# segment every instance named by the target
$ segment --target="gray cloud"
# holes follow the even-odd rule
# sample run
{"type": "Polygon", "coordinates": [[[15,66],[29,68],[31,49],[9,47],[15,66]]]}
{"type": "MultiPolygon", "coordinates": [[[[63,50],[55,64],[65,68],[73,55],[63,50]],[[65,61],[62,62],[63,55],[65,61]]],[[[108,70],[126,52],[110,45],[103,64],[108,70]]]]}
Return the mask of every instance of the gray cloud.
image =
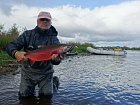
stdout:
{"type": "Polygon", "coordinates": [[[42,1],[36,0],[0,0],[0,9],[2,13],[8,16],[12,14],[10,12],[12,11],[12,7],[15,5],[26,5],[30,7],[41,7],[50,6],[49,3],[51,3],[51,0],[46,0],[42,1]]]}
{"type": "MultiPolygon", "coordinates": [[[[0,20],[3,20],[0,24],[3,22],[7,27],[11,24],[16,23],[21,26],[26,27],[29,29],[34,28],[36,24],[36,17],[39,11],[50,11],[52,15],[53,19],[52,24],[56,27],[59,32],[59,38],[63,41],[67,41],[88,42],[103,42],[101,41],[107,42],[118,41],[118,42],[122,41],[123,42],[134,41],[140,39],[140,28],[139,30],[140,24],[140,1],[128,1],[130,2],[125,2],[120,4],[101,7],[94,8],[94,9],[78,7],[74,6],[66,5],[53,8],[45,8],[28,6],[22,3],[17,5],[12,5],[15,3],[4,4],[5,6],[1,7],[3,10],[3,12],[9,14],[9,16],[8,17],[4,15],[0,12],[1,18],[0,16],[0,20]],[[7,5],[10,8],[6,8],[7,5]]],[[[0,1],[0,6],[2,5],[1,3],[0,1]]]]}
{"type": "Polygon", "coordinates": [[[11,4],[7,3],[1,1],[0,4],[0,9],[2,13],[6,15],[10,15],[11,9],[11,4]]]}
{"type": "Polygon", "coordinates": [[[71,36],[71,34],[73,34],[72,37],[77,36],[73,33],[80,33],[80,37],[90,36],[89,39],[90,40],[99,41],[127,41],[136,40],[140,38],[140,34],[139,36],[140,31],[139,26],[140,28],[140,19],[139,21],[140,15],[140,9],[139,4],[140,6],[140,1],[135,1],[131,2],[126,2],[121,4],[98,8],[92,9],[85,9],[78,7],[63,6],[63,7],[55,9],[57,13],[60,13],[61,17],[59,18],[58,14],[53,14],[59,19],[58,22],[57,21],[55,25],[57,25],[59,28],[61,25],[61,32],[64,33],[63,36],[71,36]],[[74,14],[70,16],[69,14],[74,14]]]}

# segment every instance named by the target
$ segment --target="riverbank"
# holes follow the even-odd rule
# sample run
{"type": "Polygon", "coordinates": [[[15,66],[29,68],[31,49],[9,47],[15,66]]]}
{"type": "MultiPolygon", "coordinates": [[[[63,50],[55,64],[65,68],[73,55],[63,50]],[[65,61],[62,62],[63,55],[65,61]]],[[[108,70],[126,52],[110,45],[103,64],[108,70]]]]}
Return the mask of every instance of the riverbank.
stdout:
{"type": "MultiPolygon", "coordinates": [[[[10,73],[14,73],[18,68],[19,64],[14,60],[12,60],[12,62],[11,60],[9,64],[1,65],[0,68],[0,75],[4,75],[10,73]]],[[[2,62],[2,61],[1,60],[1,62],[2,62]]]]}
{"type": "Polygon", "coordinates": [[[15,72],[16,71],[18,67],[18,62],[17,64],[16,60],[11,57],[4,51],[0,51],[0,75],[3,75],[8,73],[15,72]]]}

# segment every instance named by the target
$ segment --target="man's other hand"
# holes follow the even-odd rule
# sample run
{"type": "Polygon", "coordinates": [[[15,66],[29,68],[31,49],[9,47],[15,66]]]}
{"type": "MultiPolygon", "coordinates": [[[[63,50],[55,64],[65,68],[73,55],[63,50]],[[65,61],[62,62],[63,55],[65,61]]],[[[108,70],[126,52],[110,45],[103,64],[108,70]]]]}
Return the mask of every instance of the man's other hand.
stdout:
{"type": "Polygon", "coordinates": [[[25,61],[27,61],[27,57],[25,56],[26,52],[22,51],[16,51],[15,53],[15,57],[17,61],[21,63],[25,61]]]}

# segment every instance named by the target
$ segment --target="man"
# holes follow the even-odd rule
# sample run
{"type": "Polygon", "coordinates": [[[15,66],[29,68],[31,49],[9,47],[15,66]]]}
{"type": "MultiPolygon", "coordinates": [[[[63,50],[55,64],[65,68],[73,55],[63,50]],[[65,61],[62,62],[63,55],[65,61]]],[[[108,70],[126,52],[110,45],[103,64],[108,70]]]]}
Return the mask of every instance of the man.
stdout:
{"type": "Polygon", "coordinates": [[[19,92],[19,98],[23,98],[35,96],[34,95],[35,86],[38,85],[39,89],[39,96],[48,97],[46,98],[51,99],[53,94],[53,82],[57,83],[54,85],[58,86],[59,82],[57,77],[54,78],[56,81],[53,80],[53,74],[54,70],[53,69],[53,65],[58,65],[61,61],[58,56],[57,54],[54,54],[52,58],[52,60],[39,62],[39,61],[36,62],[32,65],[28,62],[26,56],[25,57],[26,52],[37,49],[42,46],[47,45],[58,44],[60,43],[57,37],[57,33],[58,34],[56,30],[51,24],[51,22],[52,18],[50,13],[48,12],[40,12],[37,19],[37,25],[34,29],[26,31],[15,40],[8,45],[6,50],[8,54],[14,58],[19,62],[22,63],[21,74],[21,80],[19,92]]]}

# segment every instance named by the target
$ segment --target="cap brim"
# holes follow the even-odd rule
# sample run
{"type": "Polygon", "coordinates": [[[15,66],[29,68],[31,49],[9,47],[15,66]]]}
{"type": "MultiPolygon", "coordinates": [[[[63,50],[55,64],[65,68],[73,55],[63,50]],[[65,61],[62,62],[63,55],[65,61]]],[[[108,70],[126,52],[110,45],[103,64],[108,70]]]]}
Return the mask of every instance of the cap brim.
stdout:
{"type": "Polygon", "coordinates": [[[38,19],[45,18],[51,20],[51,18],[49,17],[44,16],[40,16],[39,18],[38,16],[38,19]]]}

